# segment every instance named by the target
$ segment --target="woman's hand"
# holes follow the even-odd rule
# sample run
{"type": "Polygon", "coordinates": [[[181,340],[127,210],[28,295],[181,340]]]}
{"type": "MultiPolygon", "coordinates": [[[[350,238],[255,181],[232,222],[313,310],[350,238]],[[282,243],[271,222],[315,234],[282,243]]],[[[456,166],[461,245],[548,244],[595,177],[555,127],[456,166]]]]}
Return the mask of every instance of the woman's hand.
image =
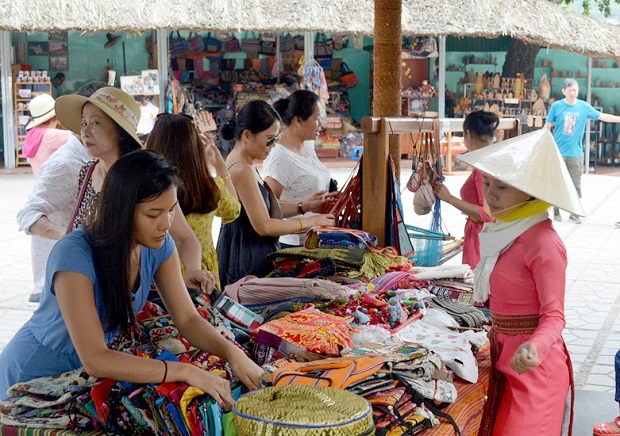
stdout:
{"type": "Polygon", "coordinates": [[[198,136],[205,147],[206,159],[209,165],[213,166],[219,176],[224,176],[227,172],[226,165],[225,161],[215,143],[211,134],[207,133],[202,133],[198,136]]]}
{"type": "Polygon", "coordinates": [[[537,367],[540,363],[538,358],[536,344],[529,342],[525,342],[518,347],[510,363],[512,369],[520,374],[530,371],[537,367]]]}
{"type": "Polygon", "coordinates": [[[186,271],[184,279],[185,284],[188,288],[192,288],[199,289],[203,292],[210,295],[219,279],[216,274],[205,269],[201,270],[186,271]]]}
{"type": "Polygon", "coordinates": [[[250,359],[240,350],[233,346],[235,348],[231,353],[228,360],[235,375],[247,388],[251,390],[258,389],[262,387],[264,371],[250,359]]]}
{"type": "Polygon", "coordinates": [[[443,201],[450,203],[450,198],[451,200],[452,196],[450,192],[446,186],[443,183],[439,182],[435,182],[433,187],[433,191],[436,197],[443,201]]]}
{"type": "Polygon", "coordinates": [[[320,215],[316,215],[302,219],[309,224],[309,227],[322,226],[335,226],[335,216],[332,214],[322,214],[320,215]]]}
{"type": "Polygon", "coordinates": [[[199,133],[203,134],[204,133],[217,130],[217,126],[214,119],[212,114],[209,112],[204,110],[197,112],[194,118],[196,125],[198,129],[199,133]]]}
{"type": "Polygon", "coordinates": [[[327,193],[326,191],[320,191],[307,198],[302,201],[305,212],[309,211],[319,213],[324,209],[326,203],[333,203],[339,198],[340,192],[327,193]]]}
{"type": "Polygon", "coordinates": [[[233,399],[229,381],[211,372],[199,368],[193,365],[181,363],[188,366],[183,370],[188,371],[184,381],[188,384],[197,388],[209,395],[221,406],[226,410],[230,410],[233,406],[235,402],[233,399]]]}

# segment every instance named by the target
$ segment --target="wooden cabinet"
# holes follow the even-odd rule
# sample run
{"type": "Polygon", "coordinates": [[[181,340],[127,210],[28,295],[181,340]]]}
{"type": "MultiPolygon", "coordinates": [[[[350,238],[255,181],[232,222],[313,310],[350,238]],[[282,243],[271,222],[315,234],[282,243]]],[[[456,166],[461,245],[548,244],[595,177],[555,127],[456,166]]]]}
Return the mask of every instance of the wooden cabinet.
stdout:
{"type": "Polygon", "coordinates": [[[44,77],[46,81],[33,83],[33,82],[14,81],[14,88],[13,92],[14,100],[15,125],[16,145],[16,166],[29,165],[22,153],[23,147],[26,136],[26,132],[25,127],[29,120],[28,103],[36,96],[42,94],[52,94],[52,85],[48,77],[44,77]]]}

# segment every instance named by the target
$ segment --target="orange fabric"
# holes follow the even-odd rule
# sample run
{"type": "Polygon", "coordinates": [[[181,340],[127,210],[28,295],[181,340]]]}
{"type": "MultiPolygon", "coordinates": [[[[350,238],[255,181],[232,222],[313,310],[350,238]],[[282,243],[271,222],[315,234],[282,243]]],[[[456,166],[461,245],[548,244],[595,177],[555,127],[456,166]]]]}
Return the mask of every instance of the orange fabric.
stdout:
{"type": "Polygon", "coordinates": [[[331,387],[338,389],[343,389],[356,382],[364,379],[374,374],[380,370],[384,362],[384,357],[375,355],[363,355],[361,356],[348,356],[337,358],[331,358],[305,363],[294,362],[278,369],[272,374],[271,383],[277,386],[296,385],[331,387]]]}

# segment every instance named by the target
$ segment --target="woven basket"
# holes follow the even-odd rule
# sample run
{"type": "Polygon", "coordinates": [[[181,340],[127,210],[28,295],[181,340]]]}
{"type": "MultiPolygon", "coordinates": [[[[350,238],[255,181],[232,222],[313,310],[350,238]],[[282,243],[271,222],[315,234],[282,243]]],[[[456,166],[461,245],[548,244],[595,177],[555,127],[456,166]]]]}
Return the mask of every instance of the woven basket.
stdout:
{"type": "Polygon", "coordinates": [[[248,393],[238,400],[233,409],[235,425],[239,436],[317,436],[321,435],[359,436],[375,434],[371,406],[365,399],[349,392],[326,387],[296,386],[281,386],[262,389],[248,393]]]}

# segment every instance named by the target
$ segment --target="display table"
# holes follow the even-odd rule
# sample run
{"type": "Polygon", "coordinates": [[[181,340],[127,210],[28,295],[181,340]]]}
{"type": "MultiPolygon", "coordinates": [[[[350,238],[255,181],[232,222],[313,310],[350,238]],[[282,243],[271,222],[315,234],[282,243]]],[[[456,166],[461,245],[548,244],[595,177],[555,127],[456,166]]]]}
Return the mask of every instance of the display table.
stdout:
{"type": "MultiPolygon", "coordinates": [[[[479,377],[478,382],[474,384],[466,382],[460,379],[455,380],[454,384],[457,389],[457,401],[442,411],[451,415],[459,427],[463,436],[475,436],[478,432],[482,417],[485,399],[488,389],[491,365],[489,344],[487,344],[476,356],[479,367],[479,377]]],[[[454,436],[455,432],[454,428],[451,424],[440,418],[441,424],[423,432],[422,436],[454,436]]]]}

